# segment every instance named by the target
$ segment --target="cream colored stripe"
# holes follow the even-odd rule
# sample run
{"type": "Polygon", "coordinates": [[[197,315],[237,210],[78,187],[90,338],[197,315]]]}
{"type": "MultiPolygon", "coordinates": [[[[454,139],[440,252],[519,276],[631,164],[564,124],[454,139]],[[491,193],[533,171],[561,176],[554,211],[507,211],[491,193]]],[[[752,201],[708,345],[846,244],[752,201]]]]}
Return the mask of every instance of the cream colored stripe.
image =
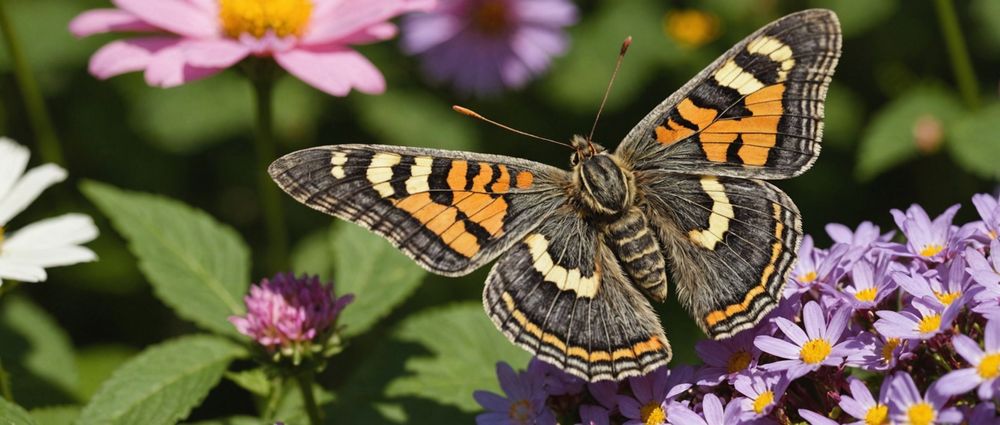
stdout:
{"type": "Polygon", "coordinates": [[[725,192],[724,186],[718,182],[717,178],[712,176],[703,176],[700,182],[703,189],[713,202],[709,219],[709,228],[702,230],[691,230],[688,235],[693,242],[710,250],[714,250],[717,244],[722,241],[726,233],[729,229],[730,220],[734,217],[734,210],[725,192]]]}
{"type": "Polygon", "coordinates": [[[742,95],[747,95],[755,92],[764,87],[764,84],[758,80],[750,73],[744,70],[730,58],[714,75],[716,82],[722,86],[731,88],[738,91],[742,95]]]}
{"type": "Polygon", "coordinates": [[[343,166],[347,161],[347,154],[343,152],[336,152],[332,154],[331,161],[332,168],[331,173],[335,178],[340,179],[345,178],[345,172],[343,166]]]}
{"type": "Polygon", "coordinates": [[[390,181],[393,175],[391,167],[397,165],[401,160],[400,155],[392,153],[376,153],[373,157],[366,173],[367,180],[374,185],[371,187],[375,190],[384,198],[390,197],[394,194],[394,190],[391,185],[390,181]]]}
{"type": "Polygon", "coordinates": [[[572,290],[580,297],[592,298],[596,295],[600,282],[597,273],[589,277],[583,277],[579,269],[573,269],[569,270],[559,265],[555,264],[548,252],[549,244],[545,236],[536,233],[528,236],[523,240],[528,246],[533,259],[534,268],[544,276],[544,280],[554,284],[562,291],[572,290]]]}
{"type": "Polygon", "coordinates": [[[778,77],[777,82],[781,82],[787,80],[787,73],[795,66],[795,61],[792,57],[793,53],[792,49],[787,45],[776,39],[771,37],[763,36],[747,44],[747,49],[749,53],[761,54],[769,56],[774,61],[780,63],[781,68],[778,72],[778,77]]]}
{"type": "Polygon", "coordinates": [[[407,193],[410,194],[422,193],[430,191],[428,181],[428,177],[431,173],[432,169],[433,158],[426,156],[419,156],[414,159],[415,163],[410,168],[410,177],[406,182],[407,193]]]}

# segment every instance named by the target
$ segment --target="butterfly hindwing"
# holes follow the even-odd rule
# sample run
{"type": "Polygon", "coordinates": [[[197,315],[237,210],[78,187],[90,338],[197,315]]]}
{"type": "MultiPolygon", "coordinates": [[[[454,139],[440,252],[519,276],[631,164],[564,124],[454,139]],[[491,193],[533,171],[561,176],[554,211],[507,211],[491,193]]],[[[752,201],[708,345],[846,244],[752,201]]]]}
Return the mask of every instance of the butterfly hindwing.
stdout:
{"type": "Polygon", "coordinates": [[[465,274],[492,260],[542,221],[550,211],[563,202],[563,192],[556,183],[567,178],[565,171],[529,161],[501,156],[439,150],[375,145],[336,145],[301,150],[280,158],[271,165],[269,172],[282,189],[301,202],[315,209],[361,225],[386,238],[424,267],[439,274],[455,276],[465,274]]]}
{"type": "Polygon", "coordinates": [[[715,338],[727,337],[752,326],[777,305],[787,276],[791,269],[801,238],[801,222],[798,210],[790,198],[780,190],[765,181],[720,176],[676,174],[659,171],[637,173],[637,180],[649,183],[645,207],[646,214],[659,232],[678,297],[706,333],[715,338]]]}
{"type": "Polygon", "coordinates": [[[616,379],[643,374],[666,363],[670,357],[670,349],[658,319],[648,302],[623,272],[612,252],[604,243],[596,227],[582,218],[576,210],[566,205],[547,218],[543,223],[512,246],[490,272],[484,292],[484,305],[495,325],[513,342],[523,347],[543,360],[590,381],[616,379]]]}
{"type": "Polygon", "coordinates": [[[841,42],[839,24],[835,14],[827,10],[807,10],[784,17],[760,29],[737,44],[648,114],[626,137],[616,152],[635,170],[654,169],[678,172],[772,179],[793,177],[807,170],[819,155],[822,132],[823,104],[829,83],[840,54],[841,42]]]}

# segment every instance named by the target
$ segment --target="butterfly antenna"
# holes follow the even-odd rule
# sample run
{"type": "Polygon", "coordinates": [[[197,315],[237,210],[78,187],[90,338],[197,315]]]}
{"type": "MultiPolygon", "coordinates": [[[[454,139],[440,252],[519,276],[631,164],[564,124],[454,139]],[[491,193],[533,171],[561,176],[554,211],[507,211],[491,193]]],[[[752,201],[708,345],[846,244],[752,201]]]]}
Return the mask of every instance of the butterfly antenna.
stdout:
{"type": "Polygon", "coordinates": [[[594,133],[598,122],[618,72],[622,64],[624,56],[626,53],[632,41],[632,37],[628,36],[622,43],[619,55],[612,75],[605,92],[603,98],[596,116],[590,133],[587,139],[588,142],[592,142],[594,133]]]}
{"type": "Polygon", "coordinates": [[[462,106],[455,105],[451,108],[457,112],[464,115],[478,119],[517,134],[544,141],[564,146],[573,149],[573,147],[569,144],[546,138],[519,130],[510,127],[487,118],[482,115],[462,106]]]}

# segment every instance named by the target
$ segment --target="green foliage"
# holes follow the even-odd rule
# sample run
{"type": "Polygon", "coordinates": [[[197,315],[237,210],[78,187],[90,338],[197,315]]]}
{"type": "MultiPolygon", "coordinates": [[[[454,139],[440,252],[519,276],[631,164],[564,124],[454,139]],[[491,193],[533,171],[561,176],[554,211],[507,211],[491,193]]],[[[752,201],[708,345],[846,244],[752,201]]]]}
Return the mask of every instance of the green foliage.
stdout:
{"type": "Polygon", "coordinates": [[[861,0],[813,0],[809,1],[811,7],[831,9],[836,12],[840,21],[844,37],[852,37],[876,27],[892,15],[898,8],[898,0],[881,0],[877,1],[861,0]]]}
{"type": "Polygon", "coordinates": [[[36,423],[29,413],[19,406],[1,397],[0,398],[0,420],[2,420],[4,424],[21,425],[34,425],[36,423]]]}
{"type": "Polygon", "coordinates": [[[225,418],[194,422],[186,422],[185,425],[261,425],[261,421],[259,418],[247,416],[234,416],[225,418]]]}
{"type": "Polygon", "coordinates": [[[51,407],[33,409],[29,412],[38,425],[68,425],[74,422],[81,412],[81,408],[77,406],[57,406],[51,407]]]}
{"type": "Polygon", "coordinates": [[[76,362],[80,375],[80,384],[77,392],[79,400],[87,400],[97,391],[99,387],[114,371],[120,365],[139,352],[136,349],[120,345],[95,345],[83,348],[78,351],[76,357],[76,362]]]}
{"type": "Polygon", "coordinates": [[[253,394],[263,397],[267,396],[271,390],[271,383],[269,378],[262,368],[257,368],[239,372],[226,372],[225,377],[237,385],[253,394]]]}
{"type": "Polygon", "coordinates": [[[23,297],[4,297],[0,306],[0,358],[4,367],[10,372],[14,395],[17,401],[23,405],[30,407],[74,401],[78,382],[78,375],[72,345],[70,339],[49,314],[31,301],[23,297]]]}
{"type": "Polygon", "coordinates": [[[1000,2],[993,0],[972,0],[969,4],[972,16],[978,21],[979,25],[975,29],[986,39],[988,44],[996,51],[1000,51],[1000,2]]]}
{"type": "Polygon", "coordinates": [[[334,264],[336,288],[338,295],[351,293],[355,295],[353,303],[342,313],[339,323],[347,326],[345,332],[348,336],[362,333],[372,326],[376,321],[390,313],[394,307],[411,295],[425,276],[426,272],[381,238],[356,225],[345,224],[336,227],[330,242],[334,248],[334,264]]]}
{"type": "Polygon", "coordinates": [[[98,424],[170,424],[187,416],[191,409],[199,404],[213,386],[217,384],[230,361],[246,354],[242,348],[223,338],[202,335],[183,337],[150,347],[118,369],[85,407],[77,421],[77,425],[98,424]]]}
{"type": "Polygon", "coordinates": [[[500,361],[505,361],[517,367],[525,365],[529,357],[525,351],[507,341],[496,329],[484,312],[481,304],[467,303],[434,310],[411,317],[402,324],[396,335],[400,340],[420,344],[427,350],[429,355],[413,357],[406,362],[406,370],[410,374],[395,379],[385,391],[390,397],[411,396],[423,398],[454,406],[468,412],[481,409],[471,396],[476,389],[499,391],[493,365],[500,361]]]}
{"type": "Polygon", "coordinates": [[[394,90],[378,96],[356,98],[361,125],[375,136],[375,140],[357,141],[330,141],[334,143],[371,143],[392,144],[406,146],[424,146],[456,150],[470,150],[476,147],[476,134],[471,120],[452,111],[449,105],[425,93],[394,90]]]}
{"type": "Polygon", "coordinates": [[[966,169],[986,179],[1000,180],[1000,125],[1000,102],[995,102],[987,107],[963,117],[950,129],[948,146],[955,160],[966,169]]]}
{"type": "MultiPolygon", "coordinates": [[[[923,119],[929,126],[938,125],[943,136],[945,129],[949,128],[962,113],[963,109],[954,93],[935,86],[923,86],[914,89],[891,103],[875,115],[871,123],[862,136],[858,153],[857,175],[863,179],[870,179],[887,170],[917,156],[921,152],[915,134],[917,123],[923,119]]],[[[929,149],[937,149],[933,145],[929,149]]]]}
{"type": "Polygon", "coordinates": [[[83,192],[111,219],[117,230],[125,236],[133,253],[139,260],[139,267],[152,284],[158,297],[176,311],[178,315],[214,332],[237,335],[235,328],[227,321],[227,317],[244,313],[244,306],[241,299],[249,283],[249,251],[235,231],[217,222],[206,214],[176,201],[157,196],[121,190],[96,182],[88,182],[82,185],[83,192]]]}

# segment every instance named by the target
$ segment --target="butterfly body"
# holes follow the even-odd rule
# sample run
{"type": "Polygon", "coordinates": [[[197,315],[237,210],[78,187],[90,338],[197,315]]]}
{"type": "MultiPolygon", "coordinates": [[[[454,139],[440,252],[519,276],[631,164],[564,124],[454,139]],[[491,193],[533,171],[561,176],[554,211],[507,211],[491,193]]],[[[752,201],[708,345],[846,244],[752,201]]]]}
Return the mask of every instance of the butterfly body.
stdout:
{"type": "Polygon", "coordinates": [[[268,171],[286,192],[310,207],[366,227],[384,237],[429,271],[449,276],[461,276],[498,258],[486,281],[483,299],[486,313],[507,338],[541,358],[589,381],[617,379],[645,373],[668,362],[672,352],[660,322],[646,297],[663,302],[671,283],[680,301],[708,335],[721,339],[753,326],[776,305],[802,236],[799,212],[789,197],[764,179],[790,178],[808,169],[819,155],[823,99],[840,51],[839,25],[832,11],[808,10],[784,17],[748,36],[648,114],[612,152],[577,135],[570,141],[575,150],[569,171],[513,157],[420,148],[374,145],[333,145],[297,151],[274,162],[268,171]]]}

